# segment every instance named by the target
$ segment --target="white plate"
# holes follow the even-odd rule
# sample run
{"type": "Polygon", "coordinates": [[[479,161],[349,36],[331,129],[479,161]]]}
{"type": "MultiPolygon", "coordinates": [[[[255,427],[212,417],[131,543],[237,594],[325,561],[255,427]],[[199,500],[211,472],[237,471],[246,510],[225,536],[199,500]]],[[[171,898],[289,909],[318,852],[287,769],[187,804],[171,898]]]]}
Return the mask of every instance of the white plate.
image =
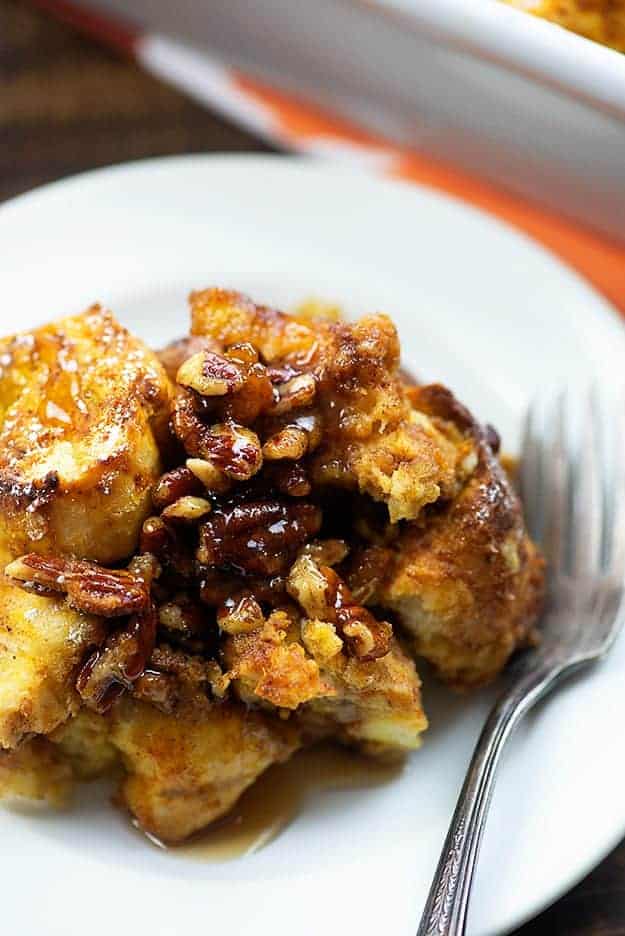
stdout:
{"type": "MultiPolygon", "coordinates": [[[[480,416],[500,426],[509,449],[517,444],[519,418],[526,398],[557,380],[618,379],[625,365],[625,333],[613,311],[575,275],[523,237],[462,204],[428,191],[276,157],[192,157],[140,163],[82,176],[17,199],[0,210],[0,332],[7,332],[79,310],[95,299],[108,303],[123,321],[155,345],[187,329],[186,292],[213,283],[236,286],[265,301],[288,304],[311,294],[341,302],[351,314],[384,308],[400,326],[407,365],[423,377],[447,381],[480,416]]],[[[199,931],[278,936],[351,933],[411,936],[415,928],[470,753],[491,698],[490,692],[461,699],[428,685],[425,702],[433,723],[423,746],[395,781],[362,791],[320,793],[281,836],[262,851],[233,863],[205,864],[154,850],[128,829],[123,819],[89,790],[73,814],[34,816],[0,812],[2,916],[6,931],[45,936],[103,936],[148,933],[153,936],[199,931]]],[[[588,872],[625,835],[625,760],[620,740],[625,694],[625,641],[620,640],[607,663],[566,687],[529,717],[510,746],[495,793],[471,908],[471,934],[502,934],[542,908],[588,872]]]]}

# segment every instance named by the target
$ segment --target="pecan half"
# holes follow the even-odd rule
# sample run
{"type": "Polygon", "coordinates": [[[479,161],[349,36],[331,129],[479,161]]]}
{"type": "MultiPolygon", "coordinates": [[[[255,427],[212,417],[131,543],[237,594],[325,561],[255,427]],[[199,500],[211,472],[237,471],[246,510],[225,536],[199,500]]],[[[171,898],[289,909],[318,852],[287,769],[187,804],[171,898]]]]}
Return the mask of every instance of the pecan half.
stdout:
{"type": "Polygon", "coordinates": [[[200,525],[200,543],[196,558],[204,566],[228,566],[244,572],[261,575],[275,575],[287,569],[297,551],[309,538],[317,533],[321,524],[321,512],[317,507],[304,503],[268,499],[218,508],[200,525]]]}
{"type": "Polygon", "coordinates": [[[107,617],[118,617],[144,610],[148,607],[150,599],[149,585],[142,579],[124,570],[112,570],[90,561],[40,555],[31,553],[12,562],[5,568],[5,574],[13,579],[25,589],[47,594],[57,593],[66,595],[71,606],[86,613],[107,617]]]}

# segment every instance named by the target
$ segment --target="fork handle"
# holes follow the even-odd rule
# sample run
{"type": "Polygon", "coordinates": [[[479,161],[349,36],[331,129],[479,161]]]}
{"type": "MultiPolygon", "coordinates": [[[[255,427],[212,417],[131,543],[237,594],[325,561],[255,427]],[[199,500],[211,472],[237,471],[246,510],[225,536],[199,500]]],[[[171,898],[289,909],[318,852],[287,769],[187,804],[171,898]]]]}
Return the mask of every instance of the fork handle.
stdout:
{"type": "Polygon", "coordinates": [[[521,719],[542,696],[546,694],[565,671],[563,667],[545,664],[542,668],[526,673],[498,699],[479,738],[458,800],[424,910],[417,936],[462,936],[465,932],[466,918],[471,887],[497,769],[505,742],[521,719]]]}

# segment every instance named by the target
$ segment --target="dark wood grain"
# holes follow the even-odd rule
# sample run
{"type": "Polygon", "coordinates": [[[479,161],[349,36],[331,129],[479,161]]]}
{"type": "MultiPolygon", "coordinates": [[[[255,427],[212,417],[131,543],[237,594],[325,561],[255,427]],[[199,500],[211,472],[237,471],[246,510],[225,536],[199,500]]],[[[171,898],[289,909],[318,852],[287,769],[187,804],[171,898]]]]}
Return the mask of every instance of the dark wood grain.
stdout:
{"type": "Polygon", "coordinates": [[[208,113],[192,101],[142,72],[135,64],[106,51],[17,0],[0,0],[0,199],[10,197],[39,184],[83,170],[150,156],[191,152],[267,150],[259,140],[208,113]]]}
{"type": "MultiPolygon", "coordinates": [[[[267,150],[259,140],[212,115],[177,92],[148,76],[133,64],[80,37],[17,0],[0,0],[0,199],[11,197],[42,183],[83,170],[149,156],[191,152],[267,150]]],[[[575,889],[537,919],[520,929],[516,936],[625,936],[625,847],[624,843],[575,889]]],[[[523,868],[518,869],[519,880],[523,877],[523,868]]]]}

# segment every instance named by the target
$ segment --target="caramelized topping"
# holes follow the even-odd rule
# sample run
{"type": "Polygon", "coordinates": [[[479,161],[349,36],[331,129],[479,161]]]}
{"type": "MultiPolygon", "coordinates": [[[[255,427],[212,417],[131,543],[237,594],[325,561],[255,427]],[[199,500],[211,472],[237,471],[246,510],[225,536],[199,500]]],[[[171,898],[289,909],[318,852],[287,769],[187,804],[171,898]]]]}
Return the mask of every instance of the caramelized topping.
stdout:
{"type": "Polygon", "coordinates": [[[171,505],[181,498],[188,496],[200,496],[203,492],[203,486],[193,472],[188,467],[183,466],[167,472],[161,476],[152,493],[153,504],[157,510],[162,510],[171,505]]]}
{"type": "Polygon", "coordinates": [[[262,575],[274,575],[286,571],[301,545],[320,530],[321,514],[318,508],[310,504],[284,501],[276,499],[241,503],[231,507],[225,506],[217,508],[200,526],[200,543],[197,554],[198,561],[204,566],[231,567],[243,572],[262,575]]]}
{"type": "Polygon", "coordinates": [[[117,617],[148,609],[150,599],[149,587],[144,580],[126,571],[107,569],[94,562],[30,553],[12,562],[5,568],[5,574],[14,580],[24,588],[43,594],[66,594],[70,604],[79,611],[104,617],[117,617]]]}
{"type": "Polygon", "coordinates": [[[292,567],[287,580],[287,591],[300,605],[310,619],[332,623],[345,642],[348,652],[362,660],[374,660],[389,653],[392,629],[388,622],[378,620],[365,608],[357,604],[348,587],[330,566],[318,565],[311,555],[302,554],[292,567]]]}
{"type": "Polygon", "coordinates": [[[156,637],[157,618],[154,606],[150,604],[146,610],[132,617],[124,630],[118,631],[110,635],[102,648],[96,649],[83,666],[77,678],[76,687],[86,706],[100,713],[107,712],[124,691],[132,688],[133,684],[143,673],[153,651],[156,637]]]}

